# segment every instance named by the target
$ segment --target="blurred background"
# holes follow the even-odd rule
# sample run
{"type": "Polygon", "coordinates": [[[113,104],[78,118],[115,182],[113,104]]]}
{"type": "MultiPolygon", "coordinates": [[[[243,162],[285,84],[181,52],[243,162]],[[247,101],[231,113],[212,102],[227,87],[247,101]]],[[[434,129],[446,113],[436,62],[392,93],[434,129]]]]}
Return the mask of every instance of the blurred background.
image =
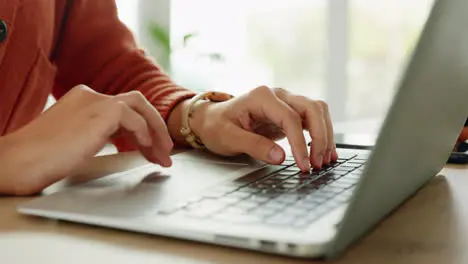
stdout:
{"type": "Polygon", "coordinates": [[[273,87],[282,87],[299,94],[328,101],[334,121],[347,121],[371,119],[381,119],[388,108],[402,71],[430,10],[433,0],[398,0],[386,1],[364,0],[239,0],[235,1],[209,0],[117,0],[120,19],[133,31],[138,42],[172,77],[179,84],[198,91],[216,89],[237,95],[263,84],[273,87]]]}

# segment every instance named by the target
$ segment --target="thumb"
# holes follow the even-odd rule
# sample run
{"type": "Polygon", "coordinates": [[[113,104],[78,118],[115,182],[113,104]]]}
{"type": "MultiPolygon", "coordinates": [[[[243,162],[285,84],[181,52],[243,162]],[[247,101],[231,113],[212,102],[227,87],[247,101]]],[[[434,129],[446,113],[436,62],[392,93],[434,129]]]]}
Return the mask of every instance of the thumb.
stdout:
{"type": "Polygon", "coordinates": [[[249,155],[254,158],[265,162],[271,164],[280,164],[284,161],[285,157],[285,153],[283,149],[277,144],[271,140],[263,136],[242,129],[237,127],[230,132],[233,142],[237,142],[234,147],[234,152],[244,153],[249,155]]]}

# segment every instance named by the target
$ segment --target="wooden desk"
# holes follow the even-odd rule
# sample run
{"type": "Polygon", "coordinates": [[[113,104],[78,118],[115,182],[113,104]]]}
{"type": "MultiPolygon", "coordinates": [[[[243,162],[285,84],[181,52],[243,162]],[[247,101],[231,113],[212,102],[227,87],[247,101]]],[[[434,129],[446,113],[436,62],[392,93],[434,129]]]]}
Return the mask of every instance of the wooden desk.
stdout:
{"type": "MultiPolygon", "coordinates": [[[[293,259],[235,249],[192,242],[70,223],[20,215],[16,211],[17,205],[32,198],[0,198],[0,263],[46,263],[50,264],[65,263],[180,263],[311,263],[311,261],[293,259]]],[[[451,166],[446,168],[425,187],[368,235],[348,250],[343,256],[331,263],[419,263],[423,264],[442,263],[468,263],[468,231],[468,167],[460,166],[451,166]]],[[[143,159],[134,153],[129,154],[98,157],[83,170],[87,173],[93,171],[96,175],[135,166],[144,163],[143,159]]],[[[48,191],[52,191],[60,186],[53,186],[48,191]]]]}

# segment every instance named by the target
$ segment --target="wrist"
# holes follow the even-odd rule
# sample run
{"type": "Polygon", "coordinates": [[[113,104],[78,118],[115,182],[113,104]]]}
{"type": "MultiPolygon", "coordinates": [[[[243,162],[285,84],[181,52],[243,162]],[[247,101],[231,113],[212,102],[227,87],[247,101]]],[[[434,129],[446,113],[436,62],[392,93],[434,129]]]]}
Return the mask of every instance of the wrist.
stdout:
{"type": "Polygon", "coordinates": [[[232,95],[219,92],[206,92],[197,95],[189,100],[185,101],[176,108],[169,118],[169,124],[171,136],[175,132],[178,137],[183,143],[185,145],[189,145],[195,148],[203,148],[204,144],[201,139],[205,130],[206,122],[208,122],[207,118],[212,112],[210,109],[213,104],[226,101],[232,98],[232,95]],[[174,131],[174,128],[179,128],[179,131],[174,131]]]}
{"type": "Polygon", "coordinates": [[[2,168],[2,172],[0,175],[0,194],[15,195],[28,195],[32,194],[32,181],[35,177],[31,174],[36,172],[33,165],[27,162],[30,152],[22,146],[21,141],[18,137],[16,132],[6,136],[0,137],[0,167],[2,168]]]}
{"type": "MultiPolygon", "coordinates": [[[[183,122],[184,114],[190,106],[190,99],[186,99],[178,104],[173,110],[169,116],[167,123],[169,132],[172,138],[178,146],[190,146],[186,139],[184,135],[182,135],[181,130],[183,126],[183,122]]],[[[188,120],[188,124],[193,133],[199,137],[202,132],[204,124],[204,120],[207,106],[213,103],[206,101],[198,101],[192,108],[193,112],[191,116],[188,120]]]]}

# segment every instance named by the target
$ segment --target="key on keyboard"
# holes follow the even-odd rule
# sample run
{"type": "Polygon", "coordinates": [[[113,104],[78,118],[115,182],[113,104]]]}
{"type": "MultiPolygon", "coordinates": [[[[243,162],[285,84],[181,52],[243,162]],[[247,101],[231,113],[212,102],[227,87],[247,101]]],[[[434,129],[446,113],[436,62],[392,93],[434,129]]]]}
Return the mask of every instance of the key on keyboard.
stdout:
{"type": "Polygon", "coordinates": [[[306,226],[343,203],[347,202],[351,195],[355,185],[358,181],[367,158],[355,155],[340,155],[340,159],[319,171],[314,170],[309,173],[301,173],[299,168],[295,164],[292,157],[288,157],[285,163],[280,166],[268,166],[261,170],[247,175],[225,185],[218,186],[206,192],[200,197],[191,199],[192,202],[175,210],[182,211],[190,216],[208,218],[242,224],[260,223],[277,226],[287,226],[299,228],[306,226]]]}

